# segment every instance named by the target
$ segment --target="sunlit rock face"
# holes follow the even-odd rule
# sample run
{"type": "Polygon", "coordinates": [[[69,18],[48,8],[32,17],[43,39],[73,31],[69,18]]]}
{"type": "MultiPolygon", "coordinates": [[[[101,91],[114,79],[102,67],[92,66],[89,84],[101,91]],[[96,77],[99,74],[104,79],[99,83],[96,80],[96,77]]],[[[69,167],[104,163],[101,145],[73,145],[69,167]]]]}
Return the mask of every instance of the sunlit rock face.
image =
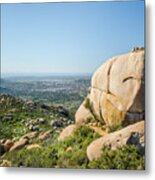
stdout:
{"type": "Polygon", "coordinates": [[[88,118],[92,115],[105,122],[109,126],[111,126],[124,123],[125,125],[134,123],[144,118],[144,48],[136,48],[132,52],[109,59],[109,60],[97,69],[92,78],[91,82],[91,86],[87,97],[85,101],[89,101],[89,106],[85,106],[86,102],[84,102],[79,108],[75,116],[77,124],[85,124],[88,118]]]}
{"type": "Polygon", "coordinates": [[[144,125],[145,125],[144,121],[140,121],[140,122],[130,125],[120,130],[106,135],[92,142],[87,148],[87,155],[90,161],[99,159],[101,156],[103,151],[103,147],[107,146],[110,147],[111,150],[114,150],[118,148],[122,147],[126,145],[134,145],[140,150],[143,155],[144,153],[145,144],[144,139],[144,125]]]}
{"type": "Polygon", "coordinates": [[[91,82],[91,86],[88,91],[88,95],[77,111],[75,115],[75,125],[70,127],[70,126],[63,130],[63,131],[60,135],[59,139],[62,140],[74,133],[75,129],[83,125],[95,124],[99,124],[100,127],[111,127],[119,125],[124,126],[138,122],[144,119],[144,101],[145,97],[144,86],[144,60],[145,56],[144,52],[144,48],[134,48],[131,52],[111,58],[98,68],[92,77],[91,82]]]}

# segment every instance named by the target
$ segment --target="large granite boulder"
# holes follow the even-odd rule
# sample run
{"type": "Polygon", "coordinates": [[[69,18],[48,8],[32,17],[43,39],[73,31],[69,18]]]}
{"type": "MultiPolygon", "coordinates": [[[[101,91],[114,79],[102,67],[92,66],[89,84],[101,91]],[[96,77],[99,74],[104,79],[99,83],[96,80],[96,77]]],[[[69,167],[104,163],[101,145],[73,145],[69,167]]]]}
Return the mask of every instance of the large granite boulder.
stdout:
{"type": "Polygon", "coordinates": [[[91,84],[88,94],[84,101],[81,105],[77,111],[75,115],[75,126],[70,126],[63,130],[59,137],[62,140],[69,136],[73,134],[76,128],[74,127],[79,127],[85,124],[89,124],[91,120],[93,121],[100,122],[100,126],[109,128],[110,127],[121,125],[122,126],[126,126],[137,122],[144,118],[144,83],[144,48],[134,48],[132,51],[126,54],[117,56],[110,59],[98,68],[92,77],[91,84]]]}
{"type": "Polygon", "coordinates": [[[92,78],[90,91],[85,101],[89,101],[89,106],[85,106],[85,102],[81,105],[76,114],[75,118],[77,124],[83,124],[87,123],[87,119],[89,119],[92,114],[95,118],[105,122],[109,126],[117,125],[122,123],[126,125],[134,123],[144,118],[144,49],[138,49],[135,51],[133,51],[127,54],[122,55],[112,58],[105,63],[100,67],[97,70],[94,74],[92,78]]]}
{"type": "Polygon", "coordinates": [[[87,155],[90,161],[92,160],[96,160],[101,157],[103,147],[106,146],[110,147],[111,150],[114,150],[125,145],[134,145],[139,148],[142,153],[144,153],[144,121],[143,121],[127,126],[127,127],[120,130],[106,135],[92,142],[87,148],[87,155]]]}

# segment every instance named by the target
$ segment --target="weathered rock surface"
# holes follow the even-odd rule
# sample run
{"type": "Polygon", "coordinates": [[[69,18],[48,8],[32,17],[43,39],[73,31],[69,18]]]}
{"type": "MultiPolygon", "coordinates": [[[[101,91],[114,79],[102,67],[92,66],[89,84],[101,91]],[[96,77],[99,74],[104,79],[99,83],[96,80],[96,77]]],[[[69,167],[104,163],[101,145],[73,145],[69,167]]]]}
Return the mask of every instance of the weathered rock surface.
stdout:
{"type": "Polygon", "coordinates": [[[58,138],[59,141],[61,141],[70,136],[73,135],[77,128],[77,126],[75,125],[70,125],[64,129],[60,134],[58,138]]]}
{"type": "Polygon", "coordinates": [[[16,142],[15,143],[11,148],[10,151],[22,149],[28,142],[28,139],[24,138],[26,139],[22,139],[16,142]]]}
{"type": "Polygon", "coordinates": [[[77,125],[79,125],[79,126],[87,123],[87,119],[91,117],[93,117],[91,113],[88,109],[85,108],[85,100],[81,105],[77,111],[75,115],[75,120],[77,125]]]}
{"type": "MultiPolygon", "coordinates": [[[[135,48],[132,52],[109,59],[109,60],[97,69],[92,78],[91,83],[88,94],[86,98],[77,111],[75,115],[75,127],[79,127],[83,125],[87,125],[91,119],[101,123],[101,126],[105,126],[108,127],[120,125],[126,126],[137,122],[144,118],[144,57],[144,48],[135,48]]],[[[68,136],[75,132],[74,126],[70,126],[63,130],[64,131],[60,134],[61,140],[68,136]]]]}
{"type": "Polygon", "coordinates": [[[50,131],[49,129],[48,131],[40,133],[39,137],[37,138],[40,140],[46,140],[48,137],[49,139],[49,137],[52,133],[51,129],[50,131]]]}
{"type": "Polygon", "coordinates": [[[31,132],[29,133],[28,133],[21,137],[20,140],[25,139],[31,140],[32,139],[36,137],[37,137],[38,133],[39,132],[31,132]]]}
{"type": "Polygon", "coordinates": [[[105,146],[107,146],[109,147],[113,150],[119,147],[121,147],[125,145],[132,145],[132,144],[136,146],[143,152],[144,150],[144,121],[143,121],[127,126],[127,127],[120,130],[106,135],[94,141],[88,146],[87,151],[87,155],[90,161],[91,160],[97,159],[101,156],[102,152],[102,148],[105,146]]]}
{"type": "Polygon", "coordinates": [[[28,150],[40,148],[42,147],[38,144],[32,144],[30,145],[29,145],[25,148],[28,150]]]}
{"type": "Polygon", "coordinates": [[[144,49],[138,49],[138,50],[122,55],[113,58],[108,61],[101,66],[93,75],[91,85],[90,92],[87,97],[89,99],[91,107],[87,108],[82,104],[78,110],[75,117],[76,118],[76,122],[81,124],[86,123],[86,120],[92,113],[101,120],[103,120],[107,125],[111,126],[123,123],[127,125],[128,124],[134,123],[145,117],[144,116],[144,49]]]}
{"type": "Polygon", "coordinates": [[[5,152],[9,151],[9,150],[14,144],[14,142],[12,140],[8,139],[6,140],[1,140],[0,145],[0,156],[4,154],[5,152]]]}
{"type": "Polygon", "coordinates": [[[4,146],[5,152],[9,150],[14,144],[14,142],[12,140],[8,139],[7,139],[4,144],[4,146]]]}

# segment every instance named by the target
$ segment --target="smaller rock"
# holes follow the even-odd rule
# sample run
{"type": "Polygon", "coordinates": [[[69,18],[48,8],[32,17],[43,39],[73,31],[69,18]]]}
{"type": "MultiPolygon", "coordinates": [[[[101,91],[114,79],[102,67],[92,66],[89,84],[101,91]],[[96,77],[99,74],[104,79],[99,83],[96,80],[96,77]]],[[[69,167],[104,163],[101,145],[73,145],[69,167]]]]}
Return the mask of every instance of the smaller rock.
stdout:
{"type": "Polygon", "coordinates": [[[39,131],[39,126],[36,126],[32,124],[30,124],[28,128],[30,131],[39,131]]]}
{"type": "Polygon", "coordinates": [[[5,141],[4,146],[5,152],[9,150],[14,144],[15,143],[11,140],[9,139],[5,141]]]}
{"type": "Polygon", "coordinates": [[[33,131],[34,125],[32,124],[31,123],[28,127],[29,130],[32,131],[33,131]]]}
{"type": "Polygon", "coordinates": [[[11,147],[10,151],[22,149],[27,143],[28,145],[28,139],[22,139],[18,141],[11,147]]]}
{"type": "Polygon", "coordinates": [[[62,117],[61,120],[65,122],[69,121],[68,120],[67,118],[62,117]]]}
{"type": "Polygon", "coordinates": [[[40,140],[46,140],[48,138],[50,138],[48,137],[52,134],[52,130],[47,130],[49,131],[43,132],[41,133],[38,138],[40,140]]]}
{"type": "Polygon", "coordinates": [[[69,125],[73,123],[71,121],[67,121],[66,125],[69,125]]]}
{"type": "Polygon", "coordinates": [[[34,126],[33,131],[39,131],[40,130],[39,126],[34,126]]]}
{"type": "Polygon", "coordinates": [[[32,133],[28,133],[21,137],[20,140],[25,139],[31,140],[32,139],[36,137],[37,137],[38,133],[39,132],[30,132],[32,133]]]}
{"type": "Polygon", "coordinates": [[[28,150],[40,148],[42,147],[38,144],[32,144],[30,145],[29,145],[25,148],[28,150]]]}
{"type": "Polygon", "coordinates": [[[39,118],[37,119],[39,123],[44,124],[45,123],[45,119],[43,118],[39,118]]]}
{"type": "Polygon", "coordinates": [[[63,125],[62,122],[58,121],[51,121],[51,126],[54,127],[60,128],[64,126],[63,125]]]}
{"type": "Polygon", "coordinates": [[[2,120],[7,121],[13,120],[13,117],[11,116],[4,116],[2,120]]]}
{"type": "Polygon", "coordinates": [[[59,141],[62,141],[66,138],[73,135],[76,130],[77,130],[77,126],[74,124],[75,125],[70,125],[64,129],[63,130],[60,134],[58,138],[59,141]]]}
{"type": "Polygon", "coordinates": [[[144,152],[144,121],[140,121],[140,122],[128,126],[122,129],[106,135],[92,142],[87,148],[87,155],[89,160],[91,161],[95,159],[96,160],[101,156],[103,147],[106,146],[108,146],[112,149],[110,150],[114,150],[125,145],[134,145],[142,152],[144,152]]]}
{"type": "Polygon", "coordinates": [[[25,105],[32,106],[34,105],[34,102],[31,100],[29,100],[25,102],[25,105]]]}
{"type": "Polygon", "coordinates": [[[59,114],[57,114],[53,115],[57,118],[59,117],[59,114]]]}
{"type": "Polygon", "coordinates": [[[58,112],[62,115],[66,116],[66,118],[69,114],[69,112],[61,106],[58,107],[58,112]]]}

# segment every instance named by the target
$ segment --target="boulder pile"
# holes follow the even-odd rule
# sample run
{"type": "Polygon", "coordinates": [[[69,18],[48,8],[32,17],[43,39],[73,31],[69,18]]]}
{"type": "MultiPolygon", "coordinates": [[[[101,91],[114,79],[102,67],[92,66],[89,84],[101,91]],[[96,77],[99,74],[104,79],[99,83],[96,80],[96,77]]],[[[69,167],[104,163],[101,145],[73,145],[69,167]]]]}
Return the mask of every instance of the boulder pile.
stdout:
{"type": "MultiPolygon", "coordinates": [[[[84,101],[81,105],[77,111],[75,115],[75,124],[69,126],[62,131],[59,136],[59,140],[63,140],[67,137],[73,135],[76,129],[84,125],[89,126],[89,124],[96,124],[104,129],[120,126],[124,129],[117,132],[106,134],[100,139],[92,143],[88,148],[87,154],[90,160],[96,157],[92,152],[99,152],[102,148],[100,147],[108,143],[114,148],[118,147],[120,144],[123,145],[127,144],[127,143],[132,136],[131,134],[137,134],[136,138],[141,138],[134,141],[133,140],[133,144],[138,145],[140,144],[139,140],[144,139],[144,101],[145,97],[144,86],[144,60],[145,56],[144,52],[144,48],[133,48],[133,50],[129,53],[117,56],[110,59],[98,68],[92,77],[91,82],[91,86],[89,89],[88,94],[84,101]],[[141,122],[137,124],[140,120],[141,122]]],[[[99,156],[99,153],[97,153],[97,157],[99,156]]],[[[144,141],[143,144],[144,147],[144,141]]]]}

